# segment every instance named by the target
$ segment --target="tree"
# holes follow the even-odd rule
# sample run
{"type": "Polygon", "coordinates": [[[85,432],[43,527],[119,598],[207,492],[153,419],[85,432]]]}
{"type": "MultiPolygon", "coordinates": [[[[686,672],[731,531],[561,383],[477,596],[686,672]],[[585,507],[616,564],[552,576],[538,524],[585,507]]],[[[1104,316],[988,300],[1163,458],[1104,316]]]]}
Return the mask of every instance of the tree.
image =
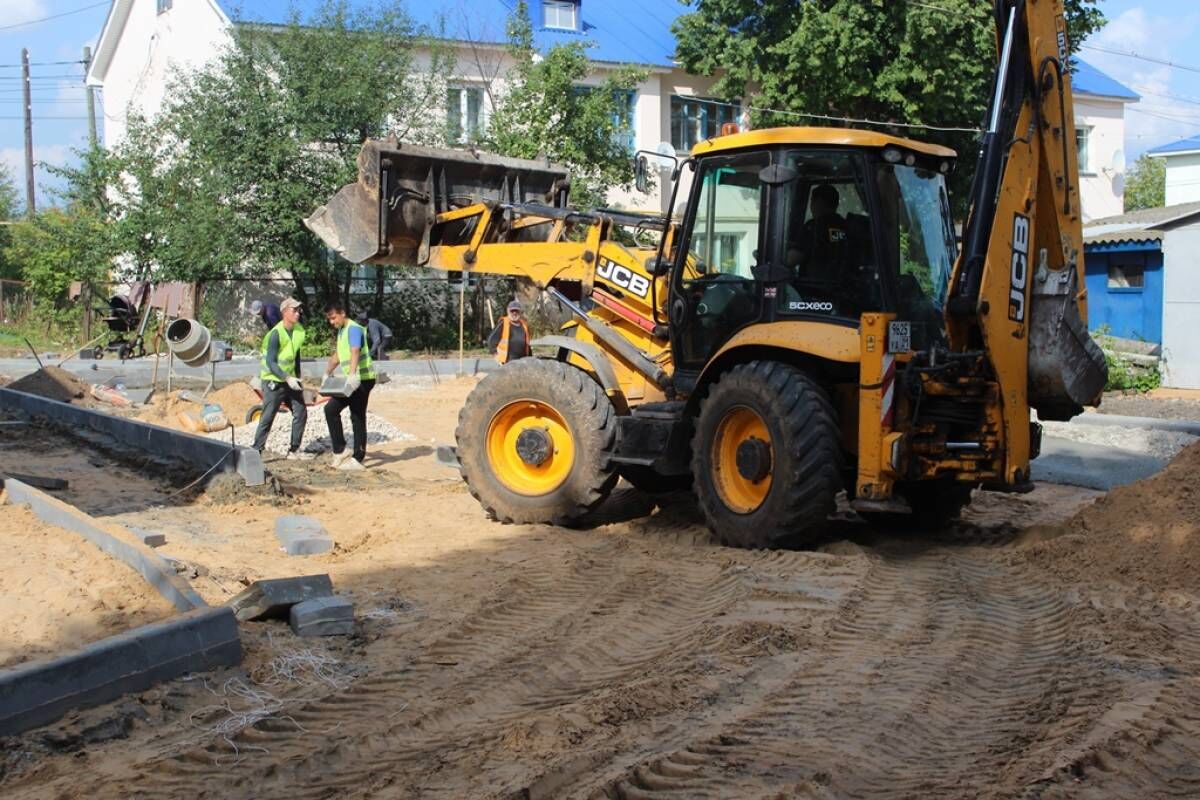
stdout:
{"type": "Polygon", "coordinates": [[[115,254],[108,224],[92,207],[77,205],[69,208],[50,208],[39,212],[33,217],[10,226],[11,239],[5,250],[5,258],[21,269],[21,278],[30,285],[36,314],[48,324],[65,324],[78,318],[80,306],[67,300],[67,289],[74,280],[104,283],[111,260],[115,254]]]}
{"type": "Polygon", "coordinates": [[[152,121],[133,120],[126,142],[106,155],[112,218],[121,248],[141,275],[153,266],[157,279],[198,281],[230,277],[263,277],[280,272],[290,275],[302,302],[315,289],[314,305],[346,295],[352,266],[331,256],[301,220],[357,175],[356,156],[364,139],[393,135],[408,141],[436,142],[442,127],[427,111],[440,98],[448,63],[443,46],[422,37],[411,19],[387,4],[349,12],[346,0],[327,0],[304,24],[298,15],[283,27],[244,25],[233,28],[231,42],[209,67],[176,78],[163,113],[152,121]],[[418,45],[432,53],[431,66],[422,70],[413,54],[418,45]]]}
{"type": "Polygon", "coordinates": [[[1151,157],[1143,153],[1129,170],[1126,176],[1124,194],[1124,207],[1126,212],[1140,209],[1162,207],[1165,203],[1166,168],[1164,159],[1151,157]]]}
{"type": "Polygon", "coordinates": [[[520,0],[508,21],[509,52],[515,63],[506,75],[506,88],[490,121],[484,145],[502,155],[524,158],[546,157],[567,167],[572,177],[572,195],[578,205],[603,204],[606,190],[615,185],[630,185],[634,177],[627,137],[630,132],[629,99],[634,89],[646,76],[635,68],[620,68],[609,73],[599,86],[587,87],[581,85],[591,71],[583,43],[560,44],[539,58],[533,44],[533,31],[525,0],[520,0]]]}
{"type": "Polygon", "coordinates": [[[5,251],[11,240],[8,223],[15,219],[18,206],[18,194],[6,164],[0,161],[0,279],[19,279],[19,268],[8,261],[5,255],[5,251]]]}
{"type": "MultiPolygon", "coordinates": [[[[688,71],[708,75],[722,74],[712,93],[726,99],[753,97],[754,106],[772,111],[755,111],[752,116],[755,125],[840,125],[844,123],[802,116],[812,114],[944,127],[973,127],[983,119],[996,63],[995,27],[988,12],[977,0],[939,0],[936,4],[871,0],[699,0],[697,10],[676,20],[677,56],[688,71]]],[[[1094,0],[1068,0],[1066,6],[1070,43],[1074,49],[1105,21],[1094,0]]],[[[893,132],[949,145],[967,157],[976,150],[977,134],[896,127],[893,132]]],[[[970,182],[973,164],[955,174],[956,189],[963,190],[970,182]]],[[[965,200],[965,191],[956,191],[956,198],[965,200]]]]}

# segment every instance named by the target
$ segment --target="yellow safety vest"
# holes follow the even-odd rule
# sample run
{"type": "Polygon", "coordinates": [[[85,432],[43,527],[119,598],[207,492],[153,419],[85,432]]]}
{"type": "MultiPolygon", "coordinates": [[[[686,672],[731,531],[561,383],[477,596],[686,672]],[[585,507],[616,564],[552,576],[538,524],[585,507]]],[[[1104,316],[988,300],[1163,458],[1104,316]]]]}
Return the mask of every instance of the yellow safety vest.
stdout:
{"type": "Polygon", "coordinates": [[[369,353],[367,331],[363,326],[352,320],[347,320],[346,324],[339,331],[337,337],[337,355],[343,374],[350,375],[351,347],[349,340],[349,332],[352,327],[361,330],[363,344],[359,355],[358,370],[360,380],[372,380],[376,378],[372,360],[369,353]]]}
{"type": "MultiPolygon", "coordinates": [[[[507,315],[501,319],[502,326],[500,338],[497,347],[495,356],[498,363],[505,364],[508,360],[508,354],[511,322],[507,315]]],[[[528,327],[524,320],[520,320],[518,323],[525,333],[525,352],[518,357],[525,357],[531,355],[530,336],[528,327]]]]}
{"type": "Polygon", "coordinates": [[[278,363],[280,368],[287,376],[298,377],[296,370],[296,359],[305,340],[305,331],[302,325],[296,324],[289,333],[281,321],[265,335],[261,347],[261,365],[260,378],[264,381],[279,382],[279,378],[267,367],[267,356],[270,338],[273,333],[278,333],[279,339],[278,363]]]}

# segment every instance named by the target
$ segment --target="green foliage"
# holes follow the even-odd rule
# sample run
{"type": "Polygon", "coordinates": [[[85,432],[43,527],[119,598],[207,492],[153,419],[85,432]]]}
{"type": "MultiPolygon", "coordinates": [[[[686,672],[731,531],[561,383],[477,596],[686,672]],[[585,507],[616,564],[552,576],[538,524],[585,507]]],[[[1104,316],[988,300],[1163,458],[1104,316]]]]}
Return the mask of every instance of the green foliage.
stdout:
{"type": "Polygon", "coordinates": [[[627,110],[627,96],[645,77],[645,72],[626,67],[611,72],[600,85],[582,91],[580,84],[591,72],[583,43],[557,45],[542,57],[536,57],[526,1],[520,1],[508,20],[509,52],[516,63],[506,76],[507,88],[490,120],[484,144],[488,149],[503,155],[524,158],[546,157],[567,167],[572,177],[573,202],[583,205],[602,204],[606,190],[615,185],[629,186],[633,179],[631,156],[623,139],[630,131],[627,110]]]}
{"type": "MultiPolygon", "coordinates": [[[[0,162],[0,223],[11,221],[15,218],[18,207],[18,194],[6,164],[0,162]]],[[[5,253],[11,239],[8,225],[0,225],[0,279],[19,279],[19,267],[7,260],[5,253]]]]}
{"type": "Polygon", "coordinates": [[[20,267],[23,280],[27,281],[34,297],[35,315],[49,326],[66,326],[79,319],[80,307],[67,299],[67,291],[72,281],[106,282],[108,265],[115,254],[108,225],[95,210],[84,206],[76,206],[66,209],[52,208],[38,213],[35,217],[10,226],[11,241],[6,250],[6,258],[20,267]]]}
{"type": "Polygon", "coordinates": [[[1093,337],[1103,351],[1108,369],[1108,379],[1105,387],[1105,391],[1127,391],[1132,390],[1142,393],[1148,392],[1159,387],[1162,382],[1161,370],[1158,364],[1151,365],[1136,363],[1116,349],[1117,340],[1110,335],[1110,326],[1104,325],[1093,333],[1093,337]]]}
{"type": "MultiPolygon", "coordinates": [[[[695,11],[676,21],[677,57],[689,72],[720,76],[711,93],[725,99],[753,97],[755,107],[847,117],[955,127],[976,125],[984,115],[996,64],[995,28],[987,5],[973,0],[942,0],[929,4],[878,0],[699,0],[695,11]]],[[[963,203],[974,165],[968,162],[977,149],[977,134],[898,129],[893,132],[951,146],[966,158],[952,180],[958,202],[963,203]]],[[[1071,44],[1074,49],[1104,21],[1096,0],[1067,0],[1067,13],[1071,44]]],[[[754,112],[755,126],[835,124],[784,113],[754,112]]]]}
{"type": "Polygon", "coordinates": [[[1128,171],[1125,182],[1124,205],[1126,212],[1142,209],[1165,206],[1165,191],[1166,177],[1165,160],[1143,154],[1128,171]]]}

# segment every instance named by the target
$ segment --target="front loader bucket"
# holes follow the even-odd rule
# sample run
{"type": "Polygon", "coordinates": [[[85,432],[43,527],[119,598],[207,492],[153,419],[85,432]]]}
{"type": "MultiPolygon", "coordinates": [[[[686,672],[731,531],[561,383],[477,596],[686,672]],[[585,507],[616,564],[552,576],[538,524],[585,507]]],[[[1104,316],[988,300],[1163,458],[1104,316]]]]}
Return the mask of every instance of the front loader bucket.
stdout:
{"type": "Polygon", "coordinates": [[[1074,268],[1049,274],[1045,282],[1036,279],[1032,293],[1029,334],[1029,402],[1042,420],[1068,420],[1079,413],[1084,405],[1097,405],[1107,382],[1107,364],[1103,352],[1091,337],[1079,312],[1077,279],[1074,268]]]}
{"type": "Polygon", "coordinates": [[[566,171],[545,162],[510,158],[468,151],[437,149],[399,143],[393,140],[367,140],[358,156],[359,180],[342,188],[327,204],[318,208],[304,223],[333,250],[352,263],[418,265],[436,214],[480,202],[525,203],[559,206],[566,204],[569,182],[566,171]]]}

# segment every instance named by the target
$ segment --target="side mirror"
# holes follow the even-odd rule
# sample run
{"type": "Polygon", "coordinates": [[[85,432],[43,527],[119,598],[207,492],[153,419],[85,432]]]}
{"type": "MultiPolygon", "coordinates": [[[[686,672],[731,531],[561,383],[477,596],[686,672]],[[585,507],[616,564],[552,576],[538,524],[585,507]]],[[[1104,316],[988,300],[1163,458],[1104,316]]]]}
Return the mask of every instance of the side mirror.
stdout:
{"type": "Polygon", "coordinates": [[[638,191],[644,194],[648,193],[649,189],[647,174],[647,161],[646,156],[635,156],[634,171],[635,169],[635,185],[638,191]]]}
{"type": "Polygon", "coordinates": [[[670,261],[666,258],[658,258],[657,256],[646,259],[644,266],[647,272],[654,276],[660,276],[669,272],[670,268],[670,261]]]}

